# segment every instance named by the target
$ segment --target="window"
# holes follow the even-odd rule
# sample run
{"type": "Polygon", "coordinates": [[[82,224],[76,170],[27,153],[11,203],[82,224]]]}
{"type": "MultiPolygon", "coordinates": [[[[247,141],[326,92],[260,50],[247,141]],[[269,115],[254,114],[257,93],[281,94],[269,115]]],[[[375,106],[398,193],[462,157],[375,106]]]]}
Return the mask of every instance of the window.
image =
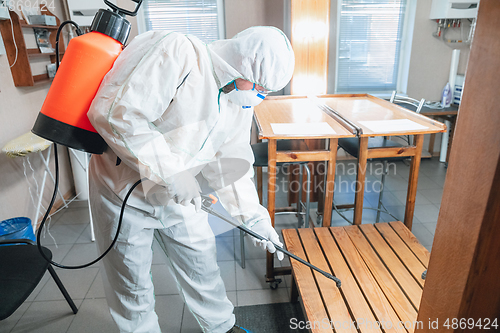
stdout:
{"type": "Polygon", "coordinates": [[[143,4],[142,21],[142,31],[157,30],[171,30],[185,34],[191,34],[196,36],[206,44],[218,39],[224,38],[223,27],[222,0],[145,0],[143,4]]]}
{"type": "Polygon", "coordinates": [[[398,80],[400,68],[400,62],[404,60],[401,55],[404,24],[407,0],[341,0],[339,6],[339,26],[336,92],[361,92],[380,93],[398,90],[398,80]]]}

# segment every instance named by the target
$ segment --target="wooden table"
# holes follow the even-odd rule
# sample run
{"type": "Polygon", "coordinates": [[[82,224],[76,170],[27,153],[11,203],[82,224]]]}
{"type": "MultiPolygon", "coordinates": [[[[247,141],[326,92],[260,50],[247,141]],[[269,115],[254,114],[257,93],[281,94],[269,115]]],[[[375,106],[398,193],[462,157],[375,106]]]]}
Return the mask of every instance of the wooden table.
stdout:
{"type": "Polygon", "coordinates": [[[446,126],[434,120],[382,99],[366,94],[357,94],[355,95],[330,95],[320,96],[318,100],[327,106],[334,112],[339,114],[355,126],[358,130],[358,136],[360,140],[360,146],[357,169],[357,177],[354,210],[354,224],[359,225],[362,219],[363,201],[365,186],[365,177],[367,160],[373,158],[404,156],[411,157],[410,172],[406,202],[404,223],[411,231],[417,190],[418,176],[424,135],[446,131],[446,126]],[[396,136],[399,135],[414,135],[414,144],[405,147],[377,148],[368,148],[368,138],[376,136],[396,136]],[[366,121],[382,121],[384,120],[409,120],[426,128],[415,130],[391,131],[383,130],[373,130],[362,123],[366,121]]]}
{"type": "MultiPolygon", "coordinates": [[[[447,151],[446,158],[446,162],[448,162],[450,153],[452,146],[453,137],[455,125],[458,114],[458,106],[453,105],[449,107],[442,109],[432,109],[423,107],[420,113],[421,114],[434,119],[439,120],[443,119],[449,121],[449,134],[447,151]]],[[[428,150],[432,158],[434,152],[435,134],[434,132],[430,137],[428,150]]]]}
{"type": "Polygon", "coordinates": [[[282,231],[286,248],[291,252],[339,278],[342,283],[341,288],[337,288],[335,282],[312,270],[306,266],[292,259],[292,301],[296,301],[300,294],[306,319],[311,324],[310,332],[334,333],[330,327],[334,327],[336,332],[357,332],[355,322],[359,327],[359,332],[383,332],[376,326],[377,322],[384,326],[386,332],[413,332],[421,299],[424,282],[421,277],[428,265],[429,253],[403,224],[398,222],[367,224],[356,226],[321,228],[287,229],[282,231]],[[314,322],[319,323],[314,327],[314,322]]]}
{"type": "MultiPolygon", "coordinates": [[[[330,221],[332,209],[338,138],[356,136],[353,132],[349,131],[332,117],[316,106],[314,102],[303,96],[278,96],[267,98],[255,108],[254,112],[259,134],[259,139],[268,139],[268,209],[273,227],[275,223],[276,172],[277,173],[276,163],[285,162],[312,161],[328,161],[325,200],[325,216],[324,221],[330,221]],[[317,133],[313,135],[283,134],[274,134],[271,124],[293,124],[324,123],[328,123],[336,134],[329,134],[317,133]],[[277,151],[277,140],[284,139],[292,140],[315,139],[328,139],[328,143],[325,149],[317,150],[277,151]]],[[[267,259],[266,282],[274,282],[276,275],[290,274],[290,267],[274,268],[273,254],[267,253],[267,259]]]]}

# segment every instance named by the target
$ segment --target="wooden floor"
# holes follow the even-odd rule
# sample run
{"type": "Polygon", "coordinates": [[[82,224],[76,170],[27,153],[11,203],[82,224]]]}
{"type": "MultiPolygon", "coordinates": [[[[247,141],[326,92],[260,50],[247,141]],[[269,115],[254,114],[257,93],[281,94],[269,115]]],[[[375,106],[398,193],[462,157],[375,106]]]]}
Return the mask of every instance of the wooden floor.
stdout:
{"type": "MultiPolygon", "coordinates": [[[[282,231],[287,250],[307,260],[314,265],[338,277],[343,282],[340,289],[336,287],[335,282],[302,264],[292,259],[293,278],[297,286],[307,320],[302,326],[313,332],[357,332],[356,327],[361,332],[413,332],[417,324],[416,320],[424,283],[421,277],[428,264],[429,252],[422,246],[411,232],[400,221],[387,223],[367,224],[356,226],[321,228],[287,229],[282,231]]],[[[292,289],[292,298],[296,293],[292,289]]]]}

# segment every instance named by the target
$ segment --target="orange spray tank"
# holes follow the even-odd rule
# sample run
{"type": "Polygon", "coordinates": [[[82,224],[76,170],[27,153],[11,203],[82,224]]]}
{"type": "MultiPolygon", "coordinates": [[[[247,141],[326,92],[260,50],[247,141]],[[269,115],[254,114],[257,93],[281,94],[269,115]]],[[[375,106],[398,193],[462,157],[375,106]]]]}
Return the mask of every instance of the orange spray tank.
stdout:
{"type": "Polygon", "coordinates": [[[130,32],[130,24],[124,17],[124,13],[135,16],[143,0],[132,0],[138,3],[134,13],[124,10],[106,0],[104,2],[115,10],[115,12],[105,9],[100,9],[94,18],[91,28],[91,32],[71,39],[43,105],[32,130],[33,133],[48,140],[76,149],[100,155],[107,147],[105,142],[92,125],[87,117],[87,113],[92,102],[106,73],[112,68],[114,62],[121,52],[130,32]]]}

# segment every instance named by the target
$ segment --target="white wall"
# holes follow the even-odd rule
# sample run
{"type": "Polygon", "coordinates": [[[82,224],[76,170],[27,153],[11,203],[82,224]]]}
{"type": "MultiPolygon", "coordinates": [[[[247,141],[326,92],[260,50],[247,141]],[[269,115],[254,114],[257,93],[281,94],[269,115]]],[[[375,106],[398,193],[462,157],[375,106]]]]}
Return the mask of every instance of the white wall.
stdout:
{"type": "MultiPolygon", "coordinates": [[[[452,47],[447,45],[443,41],[432,36],[432,34],[436,29],[437,23],[429,18],[431,4],[431,0],[419,0],[417,4],[415,23],[410,64],[408,86],[408,95],[418,99],[422,98],[435,101],[441,99],[441,93],[443,88],[448,81],[453,48],[458,48],[461,50],[460,55],[460,60],[458,68],[458,74],[464,74],[466,69],[470,48],[467,46],[456,45],[452,47]]],[[[468,32],[469,26],[468,21],[464,25],[464,31],[468,32]]],[[[454,36],[449,33],[449,37],[454,36]]]]}
{"type": "MultiPolygon", "coordinates": [[[[45,84],[34,87],[15,87],[13,81],[6,54],[0,56],[0,147],[4,147],[7,142],[31,130],[40,109],[51,84],[45,84]]],[[[28,158],[20,157],[13,159],[1,153],[0,158],[0,220],[18,216],[26,216],[33,220],[35,213],[35,208],[30,195],[29,186],[33,190],[32,194],[36,197],[34,190],[36,186],[35,179],[41,185],[43,170],[41,160],[36,154],[29,155],[29,159],[35,171],[34,175],[27,165],[27,179],[24,175],[23,161],[27,164],[28,158]]],[[[72,175],[66,148],[62,148],[60,152],[60,165],[61,171],[60,184],[61,192],[64,194],[73,191],[72,175]]],[[[48,179],[44,200],[45,208],[52,194],[53,184],[48,179]]],[[[63,10],[60,0],[56,0],[54,14],[63,19],[63,10]]],[[[39,62],[33,66],[43,65],[39,62]]]]}

